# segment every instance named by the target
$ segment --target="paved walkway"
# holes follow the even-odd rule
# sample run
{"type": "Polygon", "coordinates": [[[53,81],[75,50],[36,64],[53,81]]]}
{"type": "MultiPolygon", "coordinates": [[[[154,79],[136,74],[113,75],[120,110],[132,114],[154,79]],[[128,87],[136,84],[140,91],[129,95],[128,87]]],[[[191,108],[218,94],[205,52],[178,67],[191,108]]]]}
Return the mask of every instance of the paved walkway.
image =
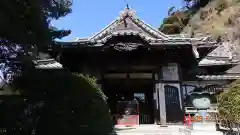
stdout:
{"type": "Polygon", "coordinates": [[[221,132],[213,131],[203,131],[197,130],[199,131],[194,130],[190,130],[185,127],[182,125],[171,125],[167,127],[160,127],[159,125],[149,124],[150,125],[146,124],[142,125],[133,127],[125,127],[121,126],[117,127],[116,125],[115,130],[115,132],[110,135],[222,135],[222,133],[221,132]]]}

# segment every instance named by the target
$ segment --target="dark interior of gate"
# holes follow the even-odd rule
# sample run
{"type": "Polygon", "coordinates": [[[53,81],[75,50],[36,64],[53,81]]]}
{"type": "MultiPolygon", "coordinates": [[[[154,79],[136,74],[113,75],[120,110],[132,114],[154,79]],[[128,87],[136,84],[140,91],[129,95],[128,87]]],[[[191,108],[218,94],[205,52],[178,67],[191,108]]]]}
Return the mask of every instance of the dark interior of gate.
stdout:
{"type": "Polygon", "coordinates": [[[167,123],[171,124],[172,123],[176,124],[177,123],[182,123],[184,118],[184,113],[181,107],[180,102],[181,101],[179,96],[179,92],[177,87],[168,85],[165,85],[164,89],[165,93],[165,97],[166,111],[166,115],[167,123]]]}
{"type": "Polygon", "coordinates": [[[149,82],[142,83],[138,81],[133,81],[129,80],[121,81],[119,80],[114,82],[109,80],[105,80],[105,83],[103,83],[103,91],[108,98],[107,101],[111,111],[112,115],[116,123],[116,116],[122,115],[123,113],[124,112],[120,111],[124,109],[120,107],[123,107],[122,103],[129,101],[137,100],[138,104],[138,109],[136,110],[139,115],[139,124],[153,124],[154,122],[154,118],[153,89],[153,83],[149,82]]]}

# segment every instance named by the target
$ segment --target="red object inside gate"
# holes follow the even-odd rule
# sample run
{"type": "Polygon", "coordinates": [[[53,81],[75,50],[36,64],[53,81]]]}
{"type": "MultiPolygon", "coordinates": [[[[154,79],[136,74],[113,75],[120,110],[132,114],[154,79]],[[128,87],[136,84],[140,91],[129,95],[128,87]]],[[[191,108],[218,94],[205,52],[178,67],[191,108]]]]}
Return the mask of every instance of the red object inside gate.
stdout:
{"type": "Polygon", "coordinates": [[[117,105],[118,109],[117,125],[131,126],[138,125],[139,125],[139,109],[138,102],[135,100],[131,101],[119,101],[117,105]]]}

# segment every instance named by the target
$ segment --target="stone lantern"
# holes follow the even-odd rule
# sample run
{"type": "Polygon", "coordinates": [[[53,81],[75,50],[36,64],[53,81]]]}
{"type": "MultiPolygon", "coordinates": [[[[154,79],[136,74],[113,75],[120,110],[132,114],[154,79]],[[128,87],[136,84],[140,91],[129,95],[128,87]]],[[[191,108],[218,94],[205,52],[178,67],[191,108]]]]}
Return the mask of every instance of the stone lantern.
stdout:
{"type": "Polygon", "coordinates": [[[203,91],[203,89],[201,88],[197,88],[191,93],[190,98],[192,104],[197,110],[196,114],[194,115],[195,119],[198,118],[198,119],[201,118],[201,119],[202,120],[193,122],[193,128],[196,129],[207,130],[211,128],[212,129],[216,129],[216,123],[208,120],[211,116],[208,111],[208,110],[211,106],[211,98],[212,94],[208,92],[203,91]]]}

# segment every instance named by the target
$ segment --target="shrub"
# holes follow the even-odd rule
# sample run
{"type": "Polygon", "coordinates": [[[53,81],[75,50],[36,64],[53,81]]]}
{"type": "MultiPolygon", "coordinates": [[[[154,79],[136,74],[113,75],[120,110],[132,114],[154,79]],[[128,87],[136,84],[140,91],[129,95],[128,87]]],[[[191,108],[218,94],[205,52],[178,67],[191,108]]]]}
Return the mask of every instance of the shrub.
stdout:
{"type": "Polygon", "coordinates": [[[95,87],[96,85],[92,84],[87,78],[82,75],[78,75],[74,74],[64,71],[37,71],[35,70],[30,72],[24,73],[23,76],[18,79],[17,85],[17,89],[21,91],[21,94],[30,98],[44,101],[44,106],[38,114],[40,118],[36,124],[36,135],[56,134],[61,135],[80,135],[78,134],[104,135],[108,134],[112,129],[113,124],[112,123],[109,109],[105,100],[104,95],[99,88],[95,87]]]}
{"type": "Polygon", "coordinates": [[[226,91],[222,93],[218,96],[218,107],[220,115],[227,119],[229,121],[237,123],[240,123],[240,85],[239,81],[237,81],[230,85],[230,86],[227,91],[226,91]]]}

